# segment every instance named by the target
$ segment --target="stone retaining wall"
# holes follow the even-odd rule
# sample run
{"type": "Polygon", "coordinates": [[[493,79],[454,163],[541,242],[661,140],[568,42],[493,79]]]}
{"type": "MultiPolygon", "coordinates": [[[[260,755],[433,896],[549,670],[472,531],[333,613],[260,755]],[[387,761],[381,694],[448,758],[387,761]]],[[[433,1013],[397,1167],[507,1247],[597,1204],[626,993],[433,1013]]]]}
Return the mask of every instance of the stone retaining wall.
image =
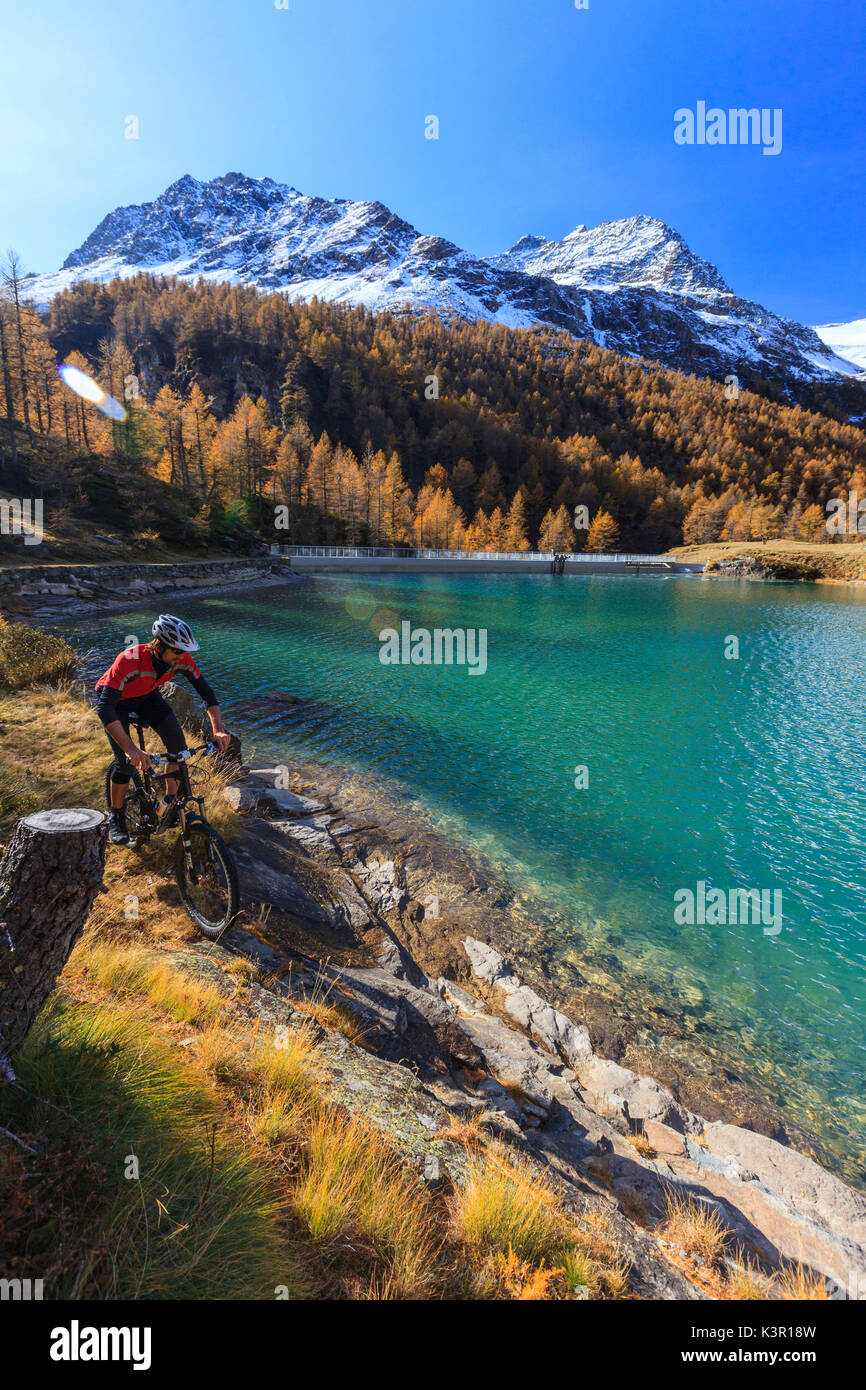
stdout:
{"type": "Polygon", "coordinates": [[[247,558],[144,564],[132,561],[127,563],[14,566],[0,570],[0,612],[14,618],[59,618],[75,616],[87,610],[126,607],[137,600],[157,595],[212,592],[239,585],[251,586],[274,582],[290,582],[293,578],[288,560],[273,557],[247,558]]]}

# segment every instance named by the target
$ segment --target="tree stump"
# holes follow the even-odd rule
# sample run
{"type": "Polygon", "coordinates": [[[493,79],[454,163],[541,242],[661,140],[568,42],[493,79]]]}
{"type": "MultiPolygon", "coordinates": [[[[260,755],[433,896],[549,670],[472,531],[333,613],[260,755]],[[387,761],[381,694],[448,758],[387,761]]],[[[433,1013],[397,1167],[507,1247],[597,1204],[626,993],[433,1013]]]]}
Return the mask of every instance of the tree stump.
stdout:
{"type": "Polygon", "coordinates": [[[86,922],[104,873],[108,819],[101,811],[81,808],[40,811],[19,821],[0,864],[0,1066],[8,1072],[10,1055],[25,1039],[34,1020],[54,986],[86,922]]]}

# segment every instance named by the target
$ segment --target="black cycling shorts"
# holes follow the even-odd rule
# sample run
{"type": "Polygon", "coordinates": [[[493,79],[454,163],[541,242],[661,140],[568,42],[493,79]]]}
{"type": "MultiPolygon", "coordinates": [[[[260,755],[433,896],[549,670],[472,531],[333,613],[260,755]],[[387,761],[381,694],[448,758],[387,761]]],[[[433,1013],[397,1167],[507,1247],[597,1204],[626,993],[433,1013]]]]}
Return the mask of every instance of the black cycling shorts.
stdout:
{"type": "MultiPolygon", "coordinates": [[[[153,730],[160,739],[168,753],[175,753],[185,750],[187,746],[183,732],[176,716],[167,702],[158,691],[152,691],[143,697],[119,702],[117,706],[116,717],[128,735],[131,722],[139,723],[153,730]]],[[[132,767],[125,753],[110,735],[107,735],[115,757],[110,772],[111,781],[118,784],[127,784],[131,779],[132,767]]]]}

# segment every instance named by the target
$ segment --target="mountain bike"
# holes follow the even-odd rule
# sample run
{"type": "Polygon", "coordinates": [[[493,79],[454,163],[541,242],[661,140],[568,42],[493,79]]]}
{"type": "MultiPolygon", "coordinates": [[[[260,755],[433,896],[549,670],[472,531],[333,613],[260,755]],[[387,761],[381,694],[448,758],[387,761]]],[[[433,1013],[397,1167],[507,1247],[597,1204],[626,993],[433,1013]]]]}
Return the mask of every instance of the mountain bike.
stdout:
{"type": "MultiPolygon", "coordinates": [[[[123,807],[130,836],[130,848],[138,848],[154,835],[163,833],[179,823],[180,833],[174,853],[174,871],[184,908],[199,931],[210,940],[217,940],[234,920],[239,910],[239,890],[236,868],[229,848],[207,820],[202,796],[193,795],[188,766],[197,755],[208,756],[218,751],[212,742],[174,754],[149,754],[152,764],[177,764],[177,772],[169,774],[133,768],[123,807]],[[156,810],[160,800],[159,783],[164,783],[169,775],[179,783],[178,790],[167,811],[161,817],[156,810]]],[[[129,722],[136,731],[140,748],[146,752],[143,725],[133,720],[129,722]]],[[[106,772],[105,783],[106,803],[111,806],[111,764],[106,772]]]]}

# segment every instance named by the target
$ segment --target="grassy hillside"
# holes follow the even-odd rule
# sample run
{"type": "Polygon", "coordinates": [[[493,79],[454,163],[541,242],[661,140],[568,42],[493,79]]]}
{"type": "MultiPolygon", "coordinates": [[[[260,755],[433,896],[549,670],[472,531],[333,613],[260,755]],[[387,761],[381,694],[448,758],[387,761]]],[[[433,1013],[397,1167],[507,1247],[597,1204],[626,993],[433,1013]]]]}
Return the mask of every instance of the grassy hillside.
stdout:
{"type": "Polygon", "coordinates": [[[237,510],[227,513],[216,499],[193,516],[182,494],[136,462],[117,455],[71,455],[63,459],[60,473],[56,455],[49,443],[30,449],[25,435],[19,431],[20,452],[15,466],[0,450],[0,498],[43,498],[43,538],[40,544],[25,544],[21,536],[0,533],[0,568],[7,565],[85,562],[169,562],[203,556],[218,558],[258,552],[263,545],[237,510]]]}
{"type": "Polygon", "coordinates": [[[788,539],[776,539],[768,542],[719,542],[675,548],[672,553],[680,560],[703,564],[713,571],[719,571],[726,563],[735,562],[741,557],[750,557],[764,571],[779,579],[826,581],[866,581],[866,546],[861,542],[837,545],[831,545],[788,539]]]}

